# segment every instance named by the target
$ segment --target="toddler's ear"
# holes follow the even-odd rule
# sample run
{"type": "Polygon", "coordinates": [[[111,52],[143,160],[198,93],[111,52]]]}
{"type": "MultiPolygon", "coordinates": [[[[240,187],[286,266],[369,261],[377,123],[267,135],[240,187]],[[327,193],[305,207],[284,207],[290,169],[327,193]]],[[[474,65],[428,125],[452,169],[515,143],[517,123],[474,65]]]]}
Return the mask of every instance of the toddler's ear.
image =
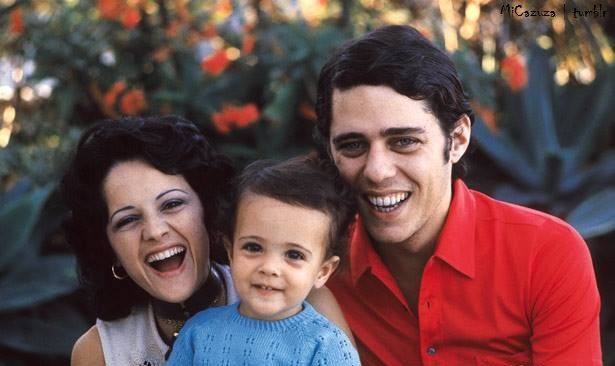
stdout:
{"type": "Polygon", "coordinates": [[[232,243],[225,235],[223,238],[223,242],[229,261],[229,263],[232,262],[232,258],[233,248],[232,243]]]}
{"type": "Polygon", "coordinates": [[[315,288],[319,288],[325,285],[330,276],[334,273],[340,262],[340,258],[337,256],[332,256],[324,261],[317,275],[314,285],[315,288]]]}

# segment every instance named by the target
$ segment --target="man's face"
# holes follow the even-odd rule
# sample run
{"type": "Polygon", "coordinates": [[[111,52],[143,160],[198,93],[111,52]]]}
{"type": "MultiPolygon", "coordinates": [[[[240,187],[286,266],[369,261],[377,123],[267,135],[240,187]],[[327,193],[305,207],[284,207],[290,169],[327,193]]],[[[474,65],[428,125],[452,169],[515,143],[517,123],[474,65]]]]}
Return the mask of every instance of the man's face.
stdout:
{"type": "Polygon", "coordinates": [[[405,244],[418,251],[434,241],[445,220],[452,195],[451,186],[452,163],[458,161],[468,145],[464,138],[469,138],[469,121],[462,123],[462,127],[467,127],[467,136],[462,136],[464,146],[459,150],[459,137],[453,137],[450,159],[445,160],[446,139],[436,117],[428,111],[424,102],[411,99],[386,86],[370,86],[362,85],[343,91],[334,89],[329,144],[332,157],[342,176],[357,189],[359,209],[367,230],[377,244],[405,244]]]}

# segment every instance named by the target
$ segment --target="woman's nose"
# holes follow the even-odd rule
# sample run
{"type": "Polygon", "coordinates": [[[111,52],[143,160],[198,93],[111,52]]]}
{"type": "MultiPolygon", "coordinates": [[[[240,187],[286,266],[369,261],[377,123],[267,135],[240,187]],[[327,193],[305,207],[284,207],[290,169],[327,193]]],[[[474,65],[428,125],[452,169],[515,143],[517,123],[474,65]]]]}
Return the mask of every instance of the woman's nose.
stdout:
{"type": "Polygon", "coordinates": [[[157,216],[153,217],[145,218],[142,234],[144,240],[160,240],[163,236],[169,232],[169,224],[164,218],[157,216]]]}

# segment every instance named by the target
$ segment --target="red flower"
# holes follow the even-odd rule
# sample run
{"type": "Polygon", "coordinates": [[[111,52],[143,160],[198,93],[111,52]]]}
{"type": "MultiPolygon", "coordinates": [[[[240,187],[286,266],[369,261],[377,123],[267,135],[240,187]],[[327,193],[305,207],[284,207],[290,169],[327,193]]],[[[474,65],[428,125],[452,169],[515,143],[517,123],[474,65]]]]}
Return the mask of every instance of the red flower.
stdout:
{"type": "Polygon", "coordinates": [[[105,19],[112,20],[116,19],[122,14],[125,7],[125,3],[121,0],[98,0],[98,9],[101,17],[105,19]]]}
{"type": "Polygon", "coordinates": [[[511,90],[516,92],[522,89],[526,86],[528,80],[528,76],[526,68],[523,59],[520,55],[516,54],[515,55],[507,56],[502,60],[500,65],[502,74],[507,83],[511,90]]]}
{"type": "Polygon", "coordinates": [[[201,66],[203,71],[212,75],[216,76],[222,73],[229,66],[230,62],[226,55],[226,52],[223,50],[219,50],[203,59],[201,66]]]}
{"type": "Polygon", "coordinates": [[[23,15],[21,7],[17,7],[17,8],[12,11],[11,11],[9,19],[9,32],[13,34],[19,34],[23,33],[25,27],[24,26],[23,15]]]}
{"type": "Polygon", "coordinates": [[[241,52],[242,54],[247,55],[251,54],[254,48],[254,47],[256,40],[255,36],[251,34],[246,34],[244,37],[241,52]]]}
{"type": "Polygon", "coordinates": [[[300,104],[299,111],[300,115],[306,119],[312,121],[316,121],[317,117],[315,110],[312,104],[307,102],[303,102],[300,104]]]}
{"type": "Polygon", "coordinates": [[[143,90],[139,89],[134,89],[125,93],[122,97],[120,103],[120,108],[123,113],[127,115],[135,115],[137,114],[146,108],[146,99],[143,90]]]}
{"type": "Polygon", "coordinates": [[[491,108],[482,105],[475,101],[471,101],[471,105],[473,109],[487,127],[492,133],[496,133],[498,129],[497,121],[495,112],[491,108]]]}
{"type": "Polygon", "coordinates": [[[244,128],[258,121],[260,117],[260,112],[257,106],[253,103],[250,103],[243,106],[225,106],[221,111],[217,112],[212,115],[212,120],[219,133],[226,134],[230,132],[232,127],[239,128],[244,128]]]}
{"type": "Polygon", "coordinates": [[[118,96],[121,93],[126,89],[126,85],[125,81],[116,81],[107,92],[103,97],[103,102],[108,109],[114,109],[115,104],[118,96]]]}
{"type": "Polygon", "coordinates": [[[138,9],[134,8],[127,8],[123,13],[121,19],[123,26],[128,29],[131,29],[138,25],[141,19],[141,15],[138,9]]]}

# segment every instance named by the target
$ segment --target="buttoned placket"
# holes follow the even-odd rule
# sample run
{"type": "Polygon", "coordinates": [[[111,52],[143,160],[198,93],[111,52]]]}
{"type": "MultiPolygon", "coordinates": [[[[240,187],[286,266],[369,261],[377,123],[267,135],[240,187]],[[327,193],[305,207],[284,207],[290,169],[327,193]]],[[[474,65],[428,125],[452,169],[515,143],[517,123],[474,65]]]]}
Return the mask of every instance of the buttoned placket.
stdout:
{"type": "Polygon", "coordinates": [[[437,294],[439,264],[436,258],[432,257],[428,261],[425,266],[422,277],[418,304],[419,332],[421,352],[421,356],[424,366],[432,366],[439,365],[439,355],[440,351],[438,342],[440,341],[440,325],[441,321],[440,314],[440,303],[437,294]]]}

